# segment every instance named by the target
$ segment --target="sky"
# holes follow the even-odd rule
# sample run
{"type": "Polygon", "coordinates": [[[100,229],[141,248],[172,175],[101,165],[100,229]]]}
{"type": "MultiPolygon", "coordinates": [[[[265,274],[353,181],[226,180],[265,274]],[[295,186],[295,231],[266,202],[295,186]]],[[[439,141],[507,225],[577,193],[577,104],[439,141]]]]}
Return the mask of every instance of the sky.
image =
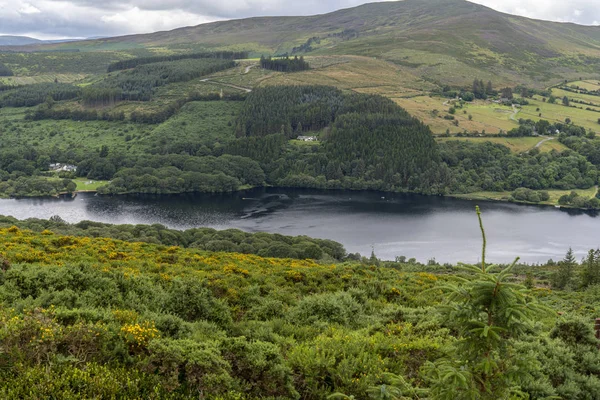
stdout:
{"type": "MultiPolygon", "coordinates": [[[[0,0],[0,35],[19,35],[35,37],[41,39],[80,38],[121,35],[152,32],[205,23],[219,20],[260,16],[285,15],[314,15],[371,2],[363,0],[183,0],[0,0]]],[[[508,13],[546,20],[594,25],[600,24],[600,8],[596,5],[599,0],[471,0],[475,2],[508,13]]]]}

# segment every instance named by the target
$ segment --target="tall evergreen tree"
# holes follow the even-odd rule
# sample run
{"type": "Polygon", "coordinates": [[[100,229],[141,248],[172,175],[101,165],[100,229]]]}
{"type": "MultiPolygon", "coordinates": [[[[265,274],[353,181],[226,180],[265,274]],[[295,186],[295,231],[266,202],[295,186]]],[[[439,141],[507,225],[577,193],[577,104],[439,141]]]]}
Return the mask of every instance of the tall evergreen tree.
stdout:
{"type": "Polygon", "coordinates": [[[596,284],[600,283],[600,250],[596,250],[590,249],[588,254],[583,263],[582,284],[585,287],[596,284]]]}
{"type": "Polygon", "coordinates": [[[486,248],[486,239],[479,208],[476,207],[483,239],[482,260],[480,266],[470,265],[460,268],[474,276],[470,279],[464,281],[462,285],[449,285],[441,288],[449,294],[450,303],[441,309],[449,325],[454,327],[459,335],[454,347],[454,352],[447,357],[425,364],[425,371],[431,382],[431,398],[447,400],[467,399],[490,400],[516,398],[516,392],[519,385],[533,380],[533,374],[540,367],[530,355],[519,353],[514,347],[514,340],[525,335],[534,317],[549,310],[535,303],[524,287],[508,282],[508,278],[519,258],[508,267],[498,272],[497,266],[486,264],[485,258],[486,248]]]}
{"type": "Polygon", "coordinates": [[[576,264],[576,260],[572,248],[569,248],[564,259],[559,263],[559,268],[554,277],[553,282],[553,286],[559,289],[563,289],[568,286],[571,282],[574,268],[576,264]]]}

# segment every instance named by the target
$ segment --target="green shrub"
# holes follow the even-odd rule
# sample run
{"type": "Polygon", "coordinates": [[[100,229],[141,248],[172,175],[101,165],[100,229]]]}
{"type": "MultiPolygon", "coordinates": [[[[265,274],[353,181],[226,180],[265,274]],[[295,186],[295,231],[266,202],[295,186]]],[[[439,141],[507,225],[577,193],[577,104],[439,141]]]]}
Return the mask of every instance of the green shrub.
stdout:
{"type": "Polygon", "coordinates": [[[165,306],[167,310],[177,315],[187,321],[206,320],[226,325],[231,323],[232,319],[229,309],[223,301],[215,298],[211,292],[200,283],[191,279],[181,280],[183,279],[174,280],[169,290],[165,306]]]}
{"type": "Polygon", "coordinates": [[[152,341],[149,346],[150,354],[144,368],[147,372],[158,375],[165,379],[165,387],[172,391],[176,390],[186,393],[203,393],[208,395],[226,393],[235,383],[230,375],[231,367],[229,363],[222,358],[218,348],[209,342],[199,343],[189,340],[158,339],[152,341]]]}
{"type": "Polygon", "coordinates": [[[364,313],[364,306],[355,299],[352,295],[346,292],[317,294],[305,297],[290,312],[290,319],[300,324],[312,324],[316,322],[335,323],[347,326],[354,326],[360,323],[364,313]]]}
{"type": "Polygon", "coordinates": [[[277,345],[259,341],[249,341],[242,337],[227,339],[223,345],[222,355],[232,366],[233,375],[241,382],[243,392],[255,397],[264,397],[268,396],[290,398],[301,398],[295,389],[293,383],[292,371],[286,364],[277,345]]]}

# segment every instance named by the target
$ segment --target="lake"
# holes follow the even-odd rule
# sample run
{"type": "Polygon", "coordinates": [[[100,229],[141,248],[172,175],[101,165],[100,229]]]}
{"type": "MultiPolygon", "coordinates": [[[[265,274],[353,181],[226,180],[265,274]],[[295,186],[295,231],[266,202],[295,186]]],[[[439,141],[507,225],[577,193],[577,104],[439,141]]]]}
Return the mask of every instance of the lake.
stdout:
{"type": "Polygon", "coordinates": [[[270,188],[220,195],[170,195],[150,196],[146,195],[107,197],[81,193],[74,199],[18,199],[0,200],[0,214],[13,216],[19,219],[34,218],[47,218],[56,215],[71,223],[87,220],[119,224],[161,224],[174,229],[208,226],[219,229],[236,228],[251,232],[259,231],[289,235],[304,235],[335,240],[343,244],[349,252],[357,252],[369,256],[372,248],[381,259],[392,259],[401,255],[424,262],[432,258],[440,262],[476,262],[480,259],[481,239],[475,209],[476,204],[481,205],[488,241],[488,260],[494,262],[510,262],[518,255],[524,262],[535,263],[562,259],[568,248],[572,247],[578,257],[583,257],[588,249],[600,247],[600,220],[595,214],[571,210],[562,210],[551,207],[529,206],[506,203],[477,202],[443,197],[367,192],[274,189],[270,188]]]}

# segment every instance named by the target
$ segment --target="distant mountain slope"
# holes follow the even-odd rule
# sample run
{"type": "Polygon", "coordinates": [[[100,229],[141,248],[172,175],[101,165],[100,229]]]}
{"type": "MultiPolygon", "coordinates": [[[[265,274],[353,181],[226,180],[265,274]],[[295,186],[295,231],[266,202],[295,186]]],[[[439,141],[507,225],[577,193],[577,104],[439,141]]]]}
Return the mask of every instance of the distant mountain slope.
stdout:
{"type": "Polygon", "coordinates": [[[539,82],[557,81],[581,74],[590,76],[598,73],[600,62],[600,28],[536,20],[500,13],[489,8],[462,0],[406,0],[393,2],[374,3],[321,15],[305,17],[264,17],[218,22],[143,35],[136,35],[58,45],[67,48],[75,47],[86,50],[124,48],[138,46],[162,46],[188,44],[209,47],[244,49],[266,54],[300,53],[307,54],[350,54],[377,57],[413,68],[429,80],[440,82],[462,82],[476,74],[485,79],[500,75],[503,80],[539,82]]]}
{"type": "Polygon", "coordinates": [[[34,38],[23,36],[18,36],[0,35],[0,46],[20,46],[43,43],[42,41],[34,38]]]}

